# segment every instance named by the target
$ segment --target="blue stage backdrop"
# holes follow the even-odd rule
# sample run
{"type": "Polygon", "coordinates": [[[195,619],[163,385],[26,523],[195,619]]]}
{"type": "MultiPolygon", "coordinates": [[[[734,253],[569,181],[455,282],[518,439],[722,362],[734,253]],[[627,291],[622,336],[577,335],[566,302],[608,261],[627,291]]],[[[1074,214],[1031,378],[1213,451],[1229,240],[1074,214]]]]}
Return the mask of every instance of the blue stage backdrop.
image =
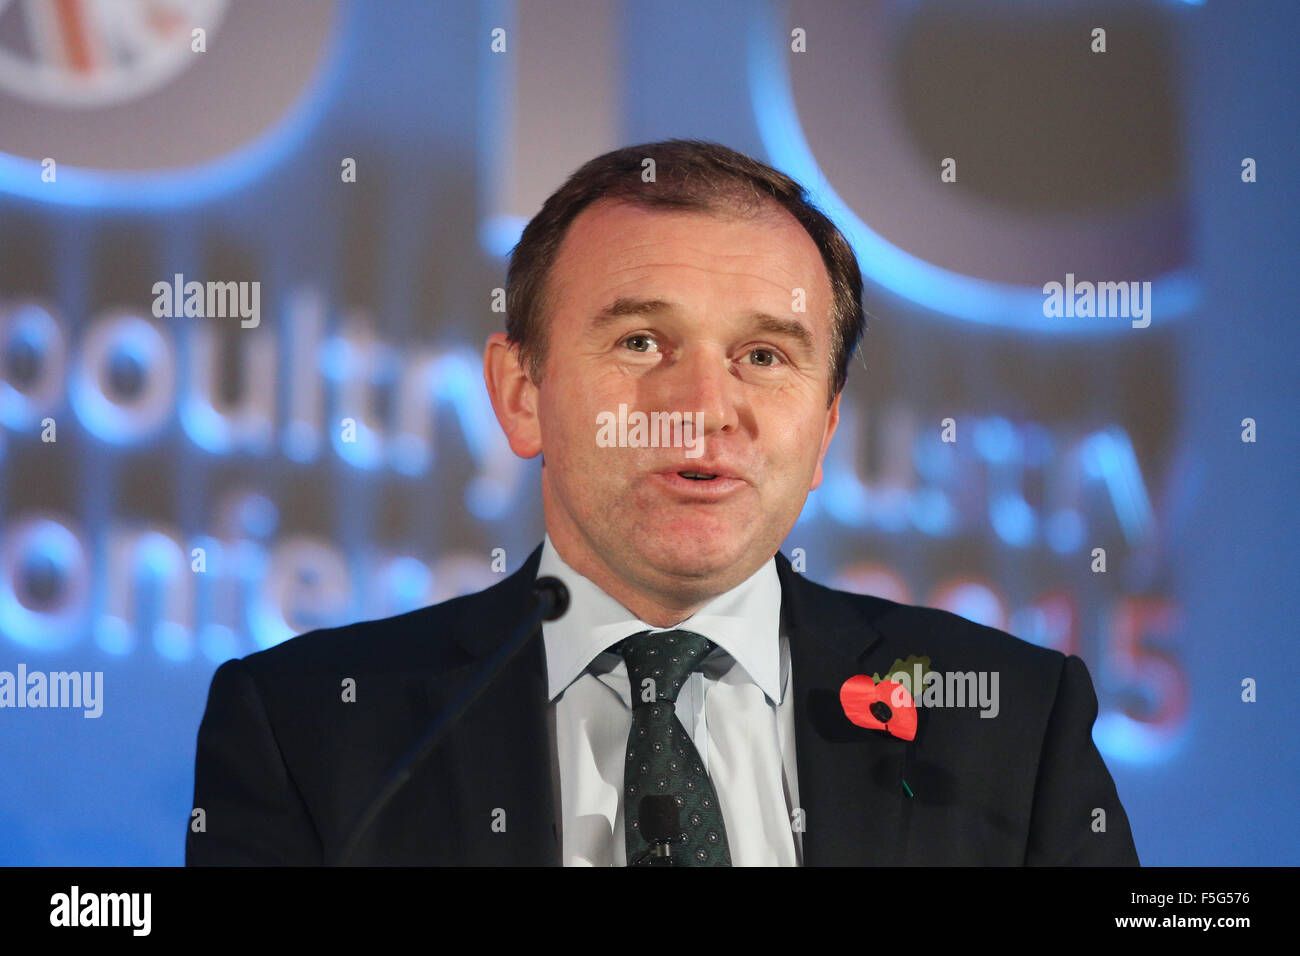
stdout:
{"type": "Polygon", "coordinates": [[[179,864],[189,817],[196,732],[214,667],[312,628],[393,614],[484,587],[518,567],[543,535],[537,464],[512,455],[492,415],[480,373],[484,337],[501,328],[506,254],[545,196],[582,162],[619,145],[673,137],[715,139],[797,177],[852,239],[864,269],[869,328],[852,370],[825,475],[783,548],[816,581],[944,608],[1086,660],[1101,700],[1095,735],[1128,810],[1144,864],[1297,864],[1297,716],[1297,400],[1296,5],[1290,0],[719,2],[461,2],[0,0],[0,679],[30,704],[34,675],[80,674],[46,688],[45,706],[0,706],[0,862],[8,864],[179,864]]]}

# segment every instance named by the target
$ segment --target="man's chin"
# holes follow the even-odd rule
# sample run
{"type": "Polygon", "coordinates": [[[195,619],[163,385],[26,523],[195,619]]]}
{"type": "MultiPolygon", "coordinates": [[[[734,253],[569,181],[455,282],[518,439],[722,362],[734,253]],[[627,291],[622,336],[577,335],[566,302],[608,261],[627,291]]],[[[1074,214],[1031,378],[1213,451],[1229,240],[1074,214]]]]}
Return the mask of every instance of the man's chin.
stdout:
{"type": "Polygon", "coordinates": [[[648,566],[657,569],[665,576],[681,580],[705,583],[734,573],[745,552],[745,548],[733,545],[722,547],[715,541],[673,541],[661,543],[647,550],[643,555],[648,566]]]}

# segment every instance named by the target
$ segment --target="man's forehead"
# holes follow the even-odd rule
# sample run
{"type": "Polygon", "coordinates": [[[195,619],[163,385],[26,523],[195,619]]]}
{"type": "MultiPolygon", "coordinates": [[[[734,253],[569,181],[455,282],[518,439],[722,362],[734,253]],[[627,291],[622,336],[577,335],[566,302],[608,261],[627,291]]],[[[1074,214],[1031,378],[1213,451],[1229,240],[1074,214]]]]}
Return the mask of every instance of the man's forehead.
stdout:
{"type": "Polygon", "coordinates": [[[830,307],[830,280],[816,244],[794,217],[775,203],[767,203],[760,214],[743,215],[731,210],[688,210],[648,208],[625,202],[602,199],[583,210],[571,223],[552,269],[555,292],[583,290],[583,297],[601,300],[584,304],[604,309],[618,298],[671,299],[670,290],[630,289],[642,274],[649,280],[662,267],[692,266],[697,261],[722,274],[756,277],[784,302],[804,298],[807,310],[827,311],[830,307]],[[740,224],[748,234],[743,248],[737,250],[728,239],[729,226],[740,224]]]}
{"type": "Polygon", "coordinates": [[[570,224],[562,245],[591,247],[584,252],[611,251],[624,256],[642,249],[652,249],[657,241],[686,237],[697,238],[696,246],[705,252],[704,235],[721,233],[737,226],[753,233],[750,248],[724,251],[734,254],[749,254],[794,262],[801,260],[810,266],[815,259],[820,264],[820,255],[810,235],[788,211],[771,200],[749,212],[724,205],[707,208],[680,208],[647,206],[616,199],[600,199],[583,209],[570,224]]]}

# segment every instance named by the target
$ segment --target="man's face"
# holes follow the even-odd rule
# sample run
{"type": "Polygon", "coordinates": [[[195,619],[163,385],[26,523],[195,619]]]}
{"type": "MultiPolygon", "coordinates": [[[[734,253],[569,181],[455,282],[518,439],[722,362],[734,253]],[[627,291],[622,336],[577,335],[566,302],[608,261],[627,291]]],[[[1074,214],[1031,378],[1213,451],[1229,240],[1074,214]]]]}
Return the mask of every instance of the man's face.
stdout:
{"type": "Polygon", "coordinates": [[[828,409],[832,303],[829,276],[814,242],[792,216],[773,204],[771,215],[743,220],[693,212],[660,211],[601,200],[585,209],[570,226],[548,279],[552,300],[546,364],[537,397],[546,526],[562,557],[597,583],[608,573],[639,592],[702,601],[743,581],[778,549],[822,475],[821,463],[838,419],[838,396],[828,409]],[[686,447],[600,447],[597,416],[618,414],[620,403],[631,412],[675,412],[702,426],[698,435],[685,431],[686,447]],[[681,477],[682,470],[720,475],[710,481],[681,477]]]}

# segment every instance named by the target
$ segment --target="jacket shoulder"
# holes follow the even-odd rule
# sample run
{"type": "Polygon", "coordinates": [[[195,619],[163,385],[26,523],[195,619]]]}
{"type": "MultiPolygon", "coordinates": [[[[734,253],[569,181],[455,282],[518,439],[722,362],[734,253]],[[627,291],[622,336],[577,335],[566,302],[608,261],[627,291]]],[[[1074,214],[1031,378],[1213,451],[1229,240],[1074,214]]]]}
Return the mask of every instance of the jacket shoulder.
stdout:
{"type": "Polygon", "coordinates": [[[306,631],[279,644],[244,656],[242,662],[260,676],[305,675],[322,671],[336,672],[342,664],[365,671],[440,669],[457,666],[471,659],[458,644],[458,639],[478,628],[495,626],[504,609],[516,603],[510,596],[518,585],[515,574],[484,589],[396,615],[306,631]]]}
{"type": "MultiPolygon", "coordinates": [[[[841,590],[805,579],[809,600],[815,601],[822,610],[836,618],[863,622],[880,636],[887,647],[899,649],[903,658],[913,654],[931,657],[937,667],[941,661],[945,669],[968,670],[999,670],[1011,673],[1026,673],[1055,682],[1065,665],[1066,655],[1057,650],[1040,646],[1000,629],[972,621],[957,614],[940,608],[902,603],[873,595],[841,590]]],[[[854,629],[843,632],[857,639],[861,631],[854,629]]]]}

